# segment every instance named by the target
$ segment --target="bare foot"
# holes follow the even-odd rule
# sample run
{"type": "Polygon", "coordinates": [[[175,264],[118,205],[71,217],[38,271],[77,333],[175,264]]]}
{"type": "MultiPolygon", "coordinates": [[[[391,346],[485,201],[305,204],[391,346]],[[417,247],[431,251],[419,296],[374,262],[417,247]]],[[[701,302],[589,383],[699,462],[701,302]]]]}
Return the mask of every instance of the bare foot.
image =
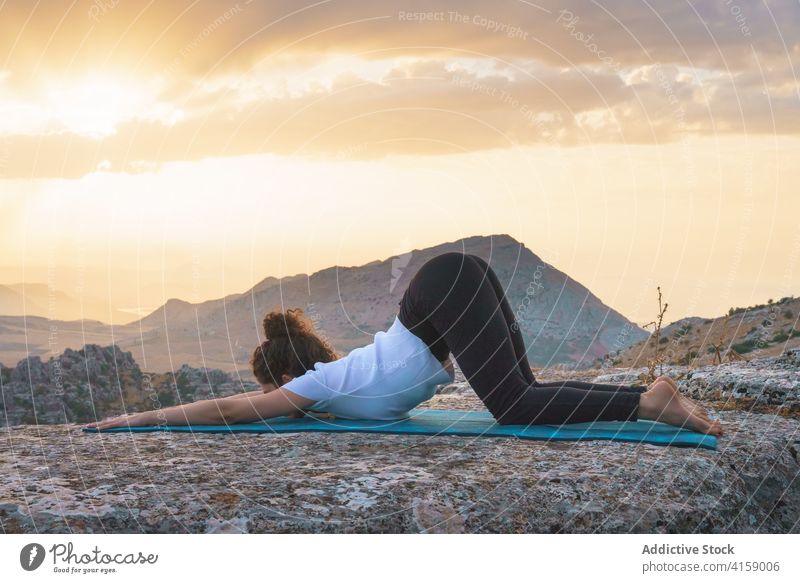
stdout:
{"type": "Polygon", "coordinates": [[[710,422],[711,418],[709,417],[708,410],[698,402],[686,396],[679,393],[682,401],[687,408],[694,414],[710,422]]]}
{"type": "Polygon", "coordinates": [[[673,388],[687,409],[693,414],[704,419],[710,423],[711,419],[709,418],[707,409],[696,401],[682,394],[679,389],[675,380],[668,376],[664,375],[659,377],[649,386],[651,387],[656,383],[660,381],[668,382],[673,388]]]}
{"type": "Polygon", "coordinates": [[[644,419],[649,419],[692,430],[698,432],[718,436],[722,434],[721,424],[717,420],[711,421],[701,416],[695,414],[684,403],[676,389],[668,382],[655,382],[650,389],[642,394],[640,398],[638,417],[644,419]]]}

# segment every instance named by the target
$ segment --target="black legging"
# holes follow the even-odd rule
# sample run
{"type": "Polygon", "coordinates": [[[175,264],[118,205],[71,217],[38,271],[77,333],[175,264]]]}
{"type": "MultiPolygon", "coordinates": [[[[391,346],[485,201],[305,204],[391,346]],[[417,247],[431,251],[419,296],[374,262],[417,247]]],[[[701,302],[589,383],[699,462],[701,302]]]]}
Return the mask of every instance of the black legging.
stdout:
{"type": "Polygon", "coordinates": [[[637,420],[640,394],[647,387],[589,383],[571,380],[541,383],[536,380],[529,365],[523,338],[496,274],[488,264],[477,256],[453,252],[440,255],[426,262],[412,279],[400,302],[399,321],[426,343],[438,360],[444,361],[450,351],[472,387],[500,424],[556,424],[603,420],[637,420]]]}

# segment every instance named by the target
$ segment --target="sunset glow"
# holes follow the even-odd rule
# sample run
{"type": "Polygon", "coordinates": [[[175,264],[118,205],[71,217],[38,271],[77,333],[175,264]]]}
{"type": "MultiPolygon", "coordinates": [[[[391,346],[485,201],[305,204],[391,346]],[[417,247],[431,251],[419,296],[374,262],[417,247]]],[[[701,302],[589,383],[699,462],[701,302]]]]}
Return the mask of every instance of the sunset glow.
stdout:
{"type": "Polygon", "coordinates": [[[633,319],[647,319],[656,283],[671,295],[670,317],[714,314],[726,308],[790,294],[800,288],[796,218],[800,213],[800,175],[795,159],[800,147],[797,21],[789,4],[747,6],[746,16],[732,15],[725,3],[703,3],[695,12],[674,5],[605,12],[592,3],[505,3],[490,10],[478,3],[320,3],[303,7],[292,2],[175,4],[91,3],[61,12],[13,1],[0,8],[0,198],[3,204],[0,275],[5,283],[42,278],[51,263],[60,266],[61,288],[73,287],[75,264],[98,276],[93,292],[121,306],[155,306],[173,296],[207,299],[242,291],[267,276],[309,272],[335,264],[353,265],[473,234],[509,233],[633,319]],[[172,267],[195,263],[205,275],[189,284],[172,267]],[[119,289],[118,281],[139,281],[119,289]]]}

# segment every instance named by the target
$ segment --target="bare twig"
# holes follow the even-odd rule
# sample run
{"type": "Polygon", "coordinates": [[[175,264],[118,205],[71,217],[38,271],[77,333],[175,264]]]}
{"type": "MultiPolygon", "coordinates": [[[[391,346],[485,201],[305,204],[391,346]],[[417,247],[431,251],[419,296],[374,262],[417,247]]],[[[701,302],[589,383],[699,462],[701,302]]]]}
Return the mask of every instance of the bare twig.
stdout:
{"type": "Polygon", "coordinates": [[[668,303],[662,304],[662,294],[659,286],[657,286],[658,294],[659,312],[656,320],[644,325],[643,328],[653,325],[655,329],[648,340],[653,339],[654,343],[654,356],[647,361],[648,371],[640,375],[640,379],[647,384],[654,382],[656,377],[655,372],[656,367],[659,366],[659,374],[663,374],[663,364],[665,358],[661,347],[660,338],[662,324],[664,315],[668,307],[668,303]]]}

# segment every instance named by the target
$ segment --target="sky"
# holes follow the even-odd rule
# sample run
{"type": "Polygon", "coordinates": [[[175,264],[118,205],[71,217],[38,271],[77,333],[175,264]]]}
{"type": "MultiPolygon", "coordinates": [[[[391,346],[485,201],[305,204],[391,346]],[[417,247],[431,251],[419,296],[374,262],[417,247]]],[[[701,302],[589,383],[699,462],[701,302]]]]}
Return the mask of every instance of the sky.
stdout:
{"type": "Polygon", "coordinates": [[[243,291],[265,277],[309,273],[333,265],[356,265],[471,235],[510,234],[637,324],[654,319],[658,285],[670,304],[666,322],[692,315],[711,316],[800,292],[800,168],[800,5],[795,1],[752,2],[540,1],[241,1],[131,2],[123,0],[11,1],[0,7],[0,283],[47,282],[64,292],[106,299],[132,314],[148,312],[172,297],[201,301],[243,291]]]}

